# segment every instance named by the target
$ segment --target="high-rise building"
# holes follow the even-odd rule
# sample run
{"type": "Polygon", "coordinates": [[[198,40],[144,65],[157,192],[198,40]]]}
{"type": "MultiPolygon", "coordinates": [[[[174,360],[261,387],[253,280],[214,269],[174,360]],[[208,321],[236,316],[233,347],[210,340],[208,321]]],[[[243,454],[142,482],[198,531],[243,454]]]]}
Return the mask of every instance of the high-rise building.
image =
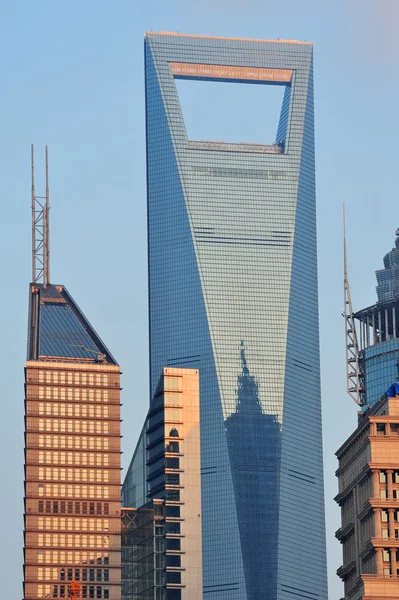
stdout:
{"type": "Polygon", "coordinates": [[[365,308],[353,314],[354,326],[357,330],[359,381],[361,390],[360,398],[364,408],[370,407],[381,398],[392,382],[397,379],[399,359],[399,238],[397,238],[393,249],[384,257],[384,269],[376,271],[378,300],[376,304],[365,308]]]}
{"type": "Polygon", "coordinates": [[[341,508],[341,528],[335,533],[343,547],[343,564],[337,572],[344,582],[346,600],[393,600],[399,598],[399,390],[399,384],[394,384],[389,389],[386,395],[371,407],[360,417],[358,426],[337,452],[339,463],[337,474],[339,482],[339,493],[336,498],[341,508]]]}
{"type": "Polygon", "coordinates": [[[28,351],[25,373],[25,516],[24,539],[24,600],[38,600],[44,598],[69,598],[73,587],[80,598],[120,600],[120,530],[120,368],[64,286],[51,284],[49,275],[48,187],[44,204],[32,189],[33,272],[29,295],[28,351]]]}
{"type": "Polygon", "coordinates": [[[141,598],[150,600],[189,600],[202,598],[202,558],[201,505],[199,375],[196,369],[164,368],[157,387],[140,437],[122,488],[122,500],[125,507],[122,520],[122,555],[123,559],[122,600],[141,598]]]}
{"type": "MultiPolygon", "coordinates": [[[[396,237],[395,244],[395,248],[394,248],[384,256],[384,269],[378,270],[376,271],[377,283],[377,294],[379,303],[399,298],[399,237],[396,237]]],[[[396,230],[396,235],[399,236],[399,229],[396,230]]]]}
{"type": "MultiPolygon", "coordinates": [[[[200,370],[203,564],[204,595],[210,600],[293,600],[297,598],[327,598],[322,454],[316,236],[312,44],[308,42],[240,39],[150,32],[145,36],[148,227],[151,397],[154,393],[163,366],[191,367],[200,370]],[[176,84],[177,79],[229,82],[233,95],[235,83],[284,86],[285,90],[274,145],[188,139],[176,84]]],[[[251,112],[251,106],[242,106],[242,113],[251,112]]]]}

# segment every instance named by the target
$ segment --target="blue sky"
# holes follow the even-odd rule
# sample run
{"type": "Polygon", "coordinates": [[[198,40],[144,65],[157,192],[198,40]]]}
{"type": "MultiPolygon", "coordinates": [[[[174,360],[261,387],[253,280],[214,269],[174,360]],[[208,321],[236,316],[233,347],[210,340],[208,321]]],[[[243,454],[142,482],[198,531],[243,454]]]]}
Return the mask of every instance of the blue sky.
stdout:
{"type": "MultiPolygon", "coordinates": [[[[2,261],[1,330],[1,400],[4,410],[0,425],[2,539],[1,554],[3,596],[12,599],[21,597],[23,526],[23,367],[25,359],[28,291],[30,276],[30,143],[35,142],[37,155],[37,188],[40,192],[45,143],[50,147],[52,281],[65,284],[119,361],[123,372],[123,459],[126,466],[141,427],[148,401],[145,160],[143,68],[143,35],[146,30],[165,30],[214,35],[311,40],[315,45],[315,83],[321,354],[322,368],[326,504],[330,600],[341,597],[343,591],[335,572],[342,557],[333,533],[339,526],[339,512],[333,501],[336,490],[334,452],[356,424],[356,407],[345,393],[345,373],[342,268],[342,203],[346,201],[350,279],[355,309],[375,302],[375,269],[381,267],[383,254],[393,246],[394,232],[399,225],[397,189],[399,119],[397,115],[399,43],[395,31],[399,16],[398,0],[273,1],[262,0],[150,0],[140,3],[134,0],[94,0],[59,2],[40,0],[3,1],[0,7],[0,68],[2,76],[1,105],[0,177],[2,196],[2,234],[0,238],[2,261]]],[[[206,116],[210,126],[220,124],[212,110],[206,116]]],[[[237,117],[236,107],[226,107],[232,123],[237,117]]],[[[257,120],[248,124],[256,134],[257,120]]]]}

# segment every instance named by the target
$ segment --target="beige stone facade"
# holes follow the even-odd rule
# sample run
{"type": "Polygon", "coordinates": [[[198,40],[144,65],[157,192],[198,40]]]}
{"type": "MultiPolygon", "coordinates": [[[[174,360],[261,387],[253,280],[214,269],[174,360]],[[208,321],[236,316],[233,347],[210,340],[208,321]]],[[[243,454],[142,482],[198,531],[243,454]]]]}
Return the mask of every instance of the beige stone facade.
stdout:
{"type": "Polygon", "coordinates": [[[336,499],[341,508],[341,528],[335,533],[343,548],[343,564],[337,572],[344,582],[345,590],[345,600],[392,600],[399,599],[399,405],[399,396],[381,400],[360,417],[358,427],[337,452],[339,463],[337,473],[339,484],[339,492],[336,499]]]}

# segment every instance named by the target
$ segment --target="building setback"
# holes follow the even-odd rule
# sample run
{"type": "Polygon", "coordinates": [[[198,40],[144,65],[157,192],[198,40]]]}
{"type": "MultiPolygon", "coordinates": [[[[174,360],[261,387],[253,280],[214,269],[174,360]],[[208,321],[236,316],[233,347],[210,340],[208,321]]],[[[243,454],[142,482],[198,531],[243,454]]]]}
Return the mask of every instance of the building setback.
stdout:
{"type": "Polygon", "coordinates": [[[73,579],[79,584],[81,597],[120,600],[120,368],[68,293],[64,286],[32,284],[30,288],[28,355],[25,372],[25,540],[24,567],[24,600],[35,600],[43,598],[66,598],[73,579]]]}
{"type": "MultiPolygon", "coordinates": [[[[304,42],[240,39],[151,32],[145,39],[150,344],[151,398],[155,393],[160,371],[166,366],[198,368],[200,375],[203,565],[204,593],[209,600],[293,600],[305,597],[327,598],[321,419],[316,234],[312,44],[304,42]],[[284,94],[275,141],[272,145],[188,139],[175,80],[180,79],[229,83],[233,95],[235,83],[284,86],[284,94]]],[[[243,116],[252,106],[242,106],[243,116]]]]}
{"type": "Polygon", "coordinates": [[[339,492],[336,499],[341,508],[341,528],[335,533],[343,547],[343,564],[337,572],[344,582],[345,600],[393,600],[399,598],[399,418],[399,384],[394,384],[389,390],[385,397],[371,407],[360,418],[358,427],[337,452],[339,463],[337,473],[339,484],[339,492]]]}

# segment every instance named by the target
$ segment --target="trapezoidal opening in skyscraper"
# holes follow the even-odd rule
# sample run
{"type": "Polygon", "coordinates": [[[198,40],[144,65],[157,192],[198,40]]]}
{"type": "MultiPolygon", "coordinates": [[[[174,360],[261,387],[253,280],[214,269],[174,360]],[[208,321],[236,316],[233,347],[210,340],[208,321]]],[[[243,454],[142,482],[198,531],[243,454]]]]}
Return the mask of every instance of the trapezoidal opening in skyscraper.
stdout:
{"type": "Polygon", "coordinates": [[[284,154],[286,147],[286,131],[279,126],[283,116],[289,111],[290,89],[292,70],[233,67],[180,63],[171,63],[170,67],[173,73],[188,139],[199,143],[222,144],[238,144],[248,147],[259,146],[258,150],[284,154]]]}

